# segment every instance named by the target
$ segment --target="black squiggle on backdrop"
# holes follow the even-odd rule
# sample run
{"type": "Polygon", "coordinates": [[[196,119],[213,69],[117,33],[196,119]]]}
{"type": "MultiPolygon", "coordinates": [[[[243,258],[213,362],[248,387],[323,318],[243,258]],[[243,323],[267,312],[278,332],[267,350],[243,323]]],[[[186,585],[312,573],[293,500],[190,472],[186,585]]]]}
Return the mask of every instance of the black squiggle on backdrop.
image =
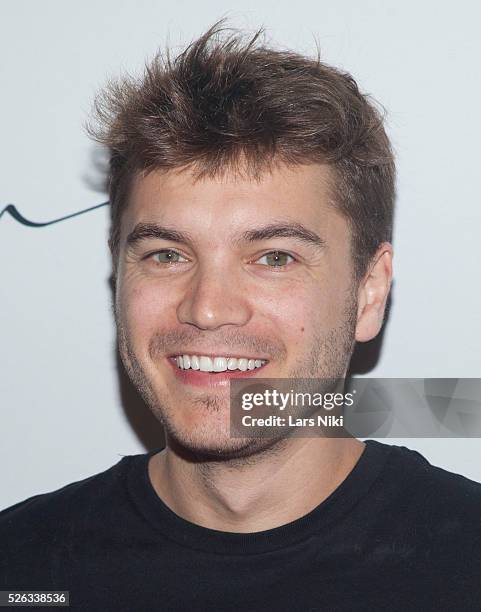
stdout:
{"type": "Polygon", "coordinates": [[[8,204],[4,209],[0,211],[0,218],[6,213],[10,214],[15,220],[24,225],[30,227],[43,227],[69,219],[88,212],[105,206],[109,205],[109,202],[102,203],[57,219],[41,223],[31,221],[25,218],[17,209],[13,204],[8,204]]]}

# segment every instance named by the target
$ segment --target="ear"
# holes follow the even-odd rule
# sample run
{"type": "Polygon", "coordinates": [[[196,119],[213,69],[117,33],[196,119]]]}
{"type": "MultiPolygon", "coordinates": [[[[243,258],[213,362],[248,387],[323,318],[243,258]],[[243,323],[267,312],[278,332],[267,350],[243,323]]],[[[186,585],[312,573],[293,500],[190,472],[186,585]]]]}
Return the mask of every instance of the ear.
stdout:
{"type": "Polygon", "coordinates": [[[392,265],[393,251],[390,243],[385,242],[380,245],[369,265],[367,272],[359,286],[358,293],[358,307],[355,339],[359,342],[365,342],[374,338],[379,332],[382,327],[387,299],[390,291],[392,276],[392,265]]]}

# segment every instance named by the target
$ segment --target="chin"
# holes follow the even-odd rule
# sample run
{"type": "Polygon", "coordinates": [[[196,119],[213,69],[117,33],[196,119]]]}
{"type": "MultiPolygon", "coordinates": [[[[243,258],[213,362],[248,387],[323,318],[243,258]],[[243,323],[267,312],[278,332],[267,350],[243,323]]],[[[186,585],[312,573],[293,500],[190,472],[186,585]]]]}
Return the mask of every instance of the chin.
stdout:
{"type": "Polygon", "coordinates": [[[235,438],[230,436],[230,431],[225,429],[221,431],[206,427],[188,431],[184,430],[180,431],[169,427],[168,424],[164,424],[169,447],[179,455],[190,461],[220,461],[247,460],[268,450],[279,443],[279,440],[271,439],[243,438],[235,438]]]}
{"type": "Polygon", "coordinates": [[[191,462],[210,461],[226,461],[241,460],[245,463],[251,458],[279,445],[280,439],[250,438],[231,435],[230,398],[226,393],[197,393],[186,395],[174,395],[158,389],[154,401],[149,402],[150,408],[163,426],[167,444],[176,454],[191,462]]]}

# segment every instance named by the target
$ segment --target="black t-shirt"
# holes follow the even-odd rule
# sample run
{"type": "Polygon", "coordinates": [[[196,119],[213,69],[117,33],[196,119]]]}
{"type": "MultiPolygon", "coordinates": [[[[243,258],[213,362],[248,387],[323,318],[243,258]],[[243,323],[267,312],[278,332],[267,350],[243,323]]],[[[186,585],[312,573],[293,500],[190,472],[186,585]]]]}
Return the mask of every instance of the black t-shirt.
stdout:
{"type": "Polygon", "coordinates": [[[70,609],[105,612],[191,611],[336,611],[481,610],[481,484],[431,465],[421,454],[408,448],[369,440],[357,464],[335,491],[310,513],[286,525],[262,532],[244,534],[223,532],[198,526],[177,516],[159,499],[149,480],[147,466],[151,453],[126,457],[107,471],[47,494],[35,496],[0,513],[0,590],[70,590],[70,609]]]}

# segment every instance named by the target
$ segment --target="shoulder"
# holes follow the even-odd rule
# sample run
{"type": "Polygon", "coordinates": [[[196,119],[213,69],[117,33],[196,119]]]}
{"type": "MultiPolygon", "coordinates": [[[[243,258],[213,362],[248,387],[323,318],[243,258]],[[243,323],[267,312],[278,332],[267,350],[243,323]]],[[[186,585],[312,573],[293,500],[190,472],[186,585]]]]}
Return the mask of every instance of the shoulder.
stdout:
{"type": "Polygon", "coordinates": [[[481,562],[481,484],[464,476],[432,464],[419,452],[404,446],[382,445],[390,448],[388,452],[383,486],[389,501],[389,513],[392,520],[391,527],[396,530],[395,519],[419,541],[423,541],[428,548],[435,548],[448,554],[454,553],[458,554],[473,554],[481,562]]]}
{"type": "Polygon", "coordinates": [[[17,588],[24,575],[29,577],[31,583],[50,584],[51,569],[50,564],[55,555],[68,539],[68,535],[73,528],[84,521],[90,522],[93,516],[100,520],[102,508],[108,504],[108,500],[118,499],[119,494],[123,489],[122,483],[124,474],[131,464],[142,455],[124,457],[116,464],[104,471],[50,492],[39,494],[22,501],[0,512],[0,541],[2,545],[2,553],[0,561],[0,587],[3,583],[7,588],[17,588]]]}
{"type": "Polygon", "coordinates": [[[121,473],[121,466],[128,457],[126,457],[113,466],[104,471],[81,480],[73,482],[53,491],[32,496],[5,509],[0,512],[0,536],[7,536],[12,527],[21,526],[26,529],[31,525],[37,528],[56,520],[70,510],[78,509],[77,504],[87,501],[97,488],[114,485],[121,473]]]}
{"type": "Polygon", "coordinates": [[[372,440],[367,442],[374,450],[373,454],[383,458],[379,476],[362,506],[361,525],[365,526],[364,535],[369,558],[379,566],[380,576],[387,572],[397,576],[396,586],[413,592],[420,602],[428,598],[427,605],[432,607],[434,594],[443,609],[466,609],[466,600],[473,601],[481,596],[479,577],[481,570],[481,483],[432,464],[419,452],[404,446],[391,445],[372,440]]]}
{"type": "Polygon", "coordinates": [[[476,540],[478,547],[481,543],[481,483],[432,464],[420,455],[423,460],[420,464],[419,479],[420,493],[422,497],[421,507],[424,511],[425,520],[439,535],[444,534],[446,541],[462,536],[467,537],[472,545],[476,540]]]}
{"type": "Polygon", "coordinates": [[[413,473],[413,482],[422,494],[423,505],[432,509],[436,509],[443,513],[455,510],[467,517],[472,516],[481,521],[481,483],[468,478],[462,475],[432,464],[418,451],[402,446],[394,446],[394,460],[399,461],[400,467],[404,466],[407,470],[411,469],[413,473]]]}

